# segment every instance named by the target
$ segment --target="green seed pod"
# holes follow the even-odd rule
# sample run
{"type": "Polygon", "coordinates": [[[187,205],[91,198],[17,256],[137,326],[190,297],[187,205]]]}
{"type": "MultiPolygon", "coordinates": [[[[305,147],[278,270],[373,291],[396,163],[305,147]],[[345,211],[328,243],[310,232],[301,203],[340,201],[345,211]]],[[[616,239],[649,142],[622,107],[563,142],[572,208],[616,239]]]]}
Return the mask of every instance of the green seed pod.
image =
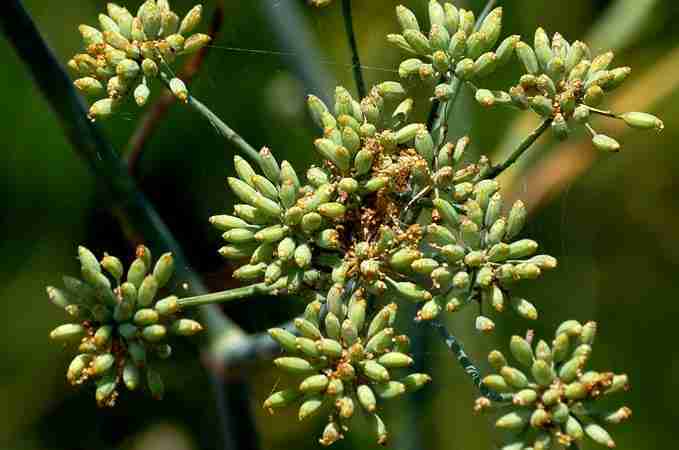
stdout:
{"type": "Polygon", "coordinates": [[[594,441],[599,444],[606,446],[613,449],[616,445],[608,432],[604,428],[599,425],[595,423],[589,423],[584,426],[584,430],[587,435],[594,441]]]}
{"type": "Polygon", "coordinates": [[[539,74],[539,67],[538,60],[535,53],[531,47],[525,43],[520,41],[515,44],[515,49],[518,57],[524,66],[526,70],[529,74],[535,75],[539,74]]]}
{"type": "Polygon", "coordinates": [[[303,395],[296,389],[285,389],[287,390],[278,391],[271,395],[264,401],[263,406],[266,409],[271,410],[291,405],[293,403],[303,395]]]}
{"type": "Polygon", "coordinates": [[[117,396],[116,385],[117,387],[117,380],[115,375],[111,373],[96,381],[97,388],[95,392],[95,396],[98,406],[102,407],[105,406],[113,406],[117,396]]]}
{"type": "Polygon", "coordinates": [[[461,80],[466,81],[470,79],[474,76],[474,60],[469,58],[465,58],[458,62],[455,68],[455,76],[461,80]]]}
{"type": "Polygon", "coordinates": [[[95,28],[87,25],[80,25],[78,28],[83,40],[86,47],[92,45],[103,44],[104,40],[103,36],[101,32],[95,28]]]}
{"type": "Polygon", "coordinates": [[[563,140],[567,139],[569,135],[570,130],[564,117],[561,113],[557,113],[554,117],[551,126],[553,132],[554,132],[558,139],[563,140]]]}
{"type": "Polygon", "coordinates": [[[104,94],[105,90],[101,82],[94,78],[90,77],[83,77],[85,78],[80,78],[74,81],[75,87],[84,94],[92,97],[96,97],[100,96],[104,94]]]}
{"type": "Polygon", "coordinates": [[[269,335],[286,351],[292,353],[297,353],[297,347],[296,338],[293,334],[286,330],[281,328],[273,328],[268,330],[269,335]]]}
{"type": "Polygon", "coordinates": [[[593,321],[589,321],[583,325],[581,334],[579,340],[581,344],[592,345],[594,341],[596,335],[597,329],[597,323],[593,321]]]}
{"type": "Polygon", "coordinates": [[[556,375],[550,364],[543,360],[539,359],[533,363],[531,370],[534,378],[540,385],[545,386],[549,386],[553,382],[556,377],[556,375]]]}
{"type": "Polygon", "coordinates": [[[354,162],[354,165],[358,175],[363,175],[367,174],[370,170],[372,166],[374,155],[370,150],[366,149],[362,149],[357,152],[354,162]]]}
{"type": "Polygon", "coordinates": [[[538,95],[529,99],[531,109],[538,114],[546,118],[551,118],[554,113],[554,109],[552,101],[550,99],[540,95],[538,95]]]}
{"type": "Polygon", "coordinates": [[[606,423],[613,424],[619,424],[627,420],[631,417],[632,413],[631,409],[627,407],[622,407],[617,410],[613,412],[604,415],[603,419],[606,423]]]}
{"type": "Polygon", "coordinates": [[[535,353],[536,358],[551,364],[553,359],[551,350],[548,345],[544,340],[540,340],[536,346],[535,353]]]}
{"type": "Polygon", "coordinates": [[[500,67],[508,64],[512,57],[514,53],[516,45],[520,40],[520,35],[511,35],[506,38],[501,42],[496,51],[497,62],[497,66],[500,67]]]}
{"type": "Polygon", "coordinates": [[[530,411],[514,411],[506,414],[499,418],[496,422],[495,427],[510,430],[518,430],[522,428],[528,424],[530,416],[530,411]]]}
{"type": "Polygon", "coordinates": [[[431,258],[422,258],[414,261],[411,265],[412,270],[418,274],[427,275],[431,274],[433,270],[439,266],[439,263],[435,260],[431,258]]]}
{"type": "Polygon", "coordinates": [[[450,35],[446,28],[443,25],[433,24],[430,30],[430,36],[429,40],[431,48],[435,55],[439,51],[445,55],[445,51],[448,49],[450,41],[450,35]]]}
{"type": "MultiPolygon", "coordinates": [[[[389,323],[392,317],[396,314],[397,306],[393,303],[392,303],[382,308],[382,309],[374,316],[369,325],[368,330],[366,335],[366,339],[370,339],[375,335],[389,326],[389,323]]],[[[358,313],[361,314],[365,314],[365,310],[359,310],[358,313]]],[[[355,323],[354,319],[351,320],[355,323]]],[[[360,327],[356,327],[360,330],[360,327]]]]}
{"type": "Polygon", "coordinates": [[[530,423],[532,427],[537,428],[541,428],[547,425],[550,421],[550,417],[548,412],[543,409],[535,409],[531,415],[530,419],[530,423]]]}
{"type": "Polygon", "coordinates": [[[641,112],[628,112],[618,116],[629,126],[633,128],[644,129],[654,129],[661,132],[664,128],[664,123],[658,118],[650,114],[645,113],[641,112]]]}
{"type": "Polygon", "coordinates": [[[521,200],[517,200],[512,207],[509,214],[505,236],[505,239],[509,240],[512,239],[518,235],[522,229],[525,223],[527,212],[524,204],[521,200]]]}
{"type": "Polygon", "coordinates": [[[107,372],[108,370],[112,368],[115,362],[115,358],[112,354],[108,353],[104,353],[96,356],[93,360],[91,366],[92,374],[95,376],[100,376],[107,372]]]}
{"type": "MultiPolygon", "coordinates": [[[[235,154],[234,159],[234,167],[240,179],[254,189],[253,177],[257,174],[256,173],[250,164],[243,158],[235,154]]],[[[248,198],[253,195],[250,191],[246,191],[248,198]]],[[[241,194],[235,192],[234,186],[231,186],[232,190],[240,197],[241,194]]],[[[245,199],[241,197],[242,201],[246,201],[245,199]]],[[[245,192],[242,194],[245,195],[245,192]]]]}
{"type": "Polygon", "coordinates": [[[320,374],[310,376],[303,380],[299,386],[300,391],[305,394],[314,394],[323,392],[326,388],[329,382],[329,380],[327,376],[320,374]]]}
{"type": "Polygon", "coordinates": [[[398,282],[390,281],[389,284],[396,294],[405,299],[415,302],[423,302],[431,300],[432,296],[430,292],[415,283],[407,282],[398,282]]]}
{"type": "Polygon", "coordinates": [[[525,374],[519,370],[515,368],[509,366],[505,366],[500,370],[500,374],[510,386],[519,389],[525,389],[528,385],[528,380],[525,374]]]}
{"type": "Polygon", "coordinates": [[[262,194],[266,197],[272,200],[277,201],[279,195],[278,190],[274,184],[269,181],[266,177],[259,175],[253,175],[252,180],[253,186],[262,194]]]}
{"type": "Polygon", "coordinates": [[[488,76],[493,73],[496,69],[498,65],[496,56],[494,52],[488,52],[479,56],[474,63],[472,69],[474,78],[484,78],[488,76]]]}
{"type": "Polygon", "coordinates": [[[264,275],[264,273],[269,264],[263,262],[256,264],[250,264],[241,266],[240,268],[233,272],[233,277],[240,280],[254,280],[259,278],[264,275]]]}
{"type": "Polygon", "coordinates": [[[563,364],[559,370],[558,374],[560,379],[565,383],[569,383],[576,379],[577,376],[584,363],[584,358],[572,358],[563,364]]]}
{"type": "Polygon", "coordinates": [[[509,257],[512,259],[517,259],[522,258],[533,255],[537,251],[538,243],[532,240],[528,239],[522,239],[514,242],[509,245],[510,252],[509,257]]]}
{"type": "Polygon", "coordinates": [[[365,351],[369,353],[384,353],[392,344],[392,339],[395,331],[391,328],[386,328],[377,333],[369,339],[365,345],[365,351]]]}
{"type": "Polygon", "coordinates": [[[534,47],[535,54],[540,66],[543,70],[547,70],[548,64],[555,56],[550,45],[550,41],[548,36],[543,28],[539,27],[535,32],[534,47]]]}
{"type": "Polygon", "coordinates": [[[279,357],[274,360],[274,364],[280,369],[288,372],[293,374],[306,375],[314,371],[314,367],[309,362],[304,359],[296,357],[279,357]]]}
{"type": "Polygon", "coordinates": [[[608,136],[601,134],[597,134],[593,137],[592,142],[596,149],[605,152],[618,152],[620,149],[620,144],[614,139],[608,136]]]}
{"type": "Polygon", "coordinates": [[[153,275],[149,275],[144,278],[139,288],[137,299],[137,304],[143,307],[146,306],[151,305],[159,287],[158,283],[153,275]]]}
{"type": "Polygon", "coordinates": [[[300,318],[294,320],[295,327],[299,330],[302,335],[311,339],[320,339],[322,336],[319,329],[315,324],[310,321],[300,318]]]}
{"type": "Polygon", "coordinates": [[[192,8],[182,20],[179,29],[179,34],[186,35],[192,32],[197,26],[200,23],[202,14],[202,5],[197,5],[192,8]]]}
{"type": "Polygon", "coordinates": [[[90,365],[93,359],[92,355],[86,354],[79,354],[72,360],[68,367],[66,377],[69,382],[74,385],[83,382],[83,375],[86,375],[86,370],[90,365]]]}
{"type": "Polygon", "coordinates": [[[434,145],[433,140],[429,132],[424,128],[420,128],[417,132],[415,136],[414,142],[415,148],[420,155],[425,159],[430,166],[433,164],[434,156],[434,145]]]}
{"type": "MultiPolygon", "coordinates": [[[[497,350],[494,350],[489,353],[488,357],[488,361],[491,366],[497,371],[498,371],[503,367],[507,365],[507,360],[501,352],[497,350]]],[[[499,378],[506,387],[506,384],[501,376],[497,375],[491,375],[499,378]]],[[[490,386],[487,386],[492,388],[493,390],[494,388],[490,386]]]]}
{"type": "Polygon", "coordinates": [[[378,94],[385,99],[390,100],[400,100],[406,94],[405,90],[401,84],[397,82],[391,81],[386,81],[379,84],[375,87],[378,94]]]}
{"type": "Polygon", "coordinates": [[[607,91],[612,91],[618,87],[627,79],[631,72],[631,68],[627,67],[620,67],[610,71],[612,78],[608,80],[605,84],[600,86],[607,91]]]}
{"type": "Polygon", "coordinates": [[[488,333],[494,330],[495,326],[494,322],[490,319],[484,316],[478,316],[475,320],[475,328],[481,332],[488,333]]]}
{"type": "Polygon", "coordinates": [[[406,388],[404,384],[400,382],[394,381],[390,381],[383,384],[375,384],[374,387],[375,392],[380,398],[385,399],[392,399],[398,397],[406,392],[406,388]]]}
{"type": "Polygon", "coordinates": [[[565,424],[570,416],[569,415],[570,412],[568,407],[563,403],[559,402],[552,407],[550,413],[554,422],[560,424],[565,424]]]}
{"type": "Polygon", "coordinates": [[[495,263],[503,262],[510,257],[510,245],[503,243],[497,243],[490,248],[487,253],[487,260],[490,262],[497,262],[495,263]]]}
{"type": "Polygon", "coordinates": [[[376,399],[374,394],[371,388],[368,385],[362,384],[357,387],[357,397],[361,405],[367,412],[371,413],[376,410],[376,399]]]}
{"type": "Polygon", "coordinates": [[[604,91],[599,85],[595,85],[588,88],[585,94],[584,103],[589,106],[594,107],[598,106],[603,101],[604,95],[604,91]]]}
{"type": "Polygon", "coordinates": [[[142,333],[142,337],[149,342],[154,343],[160,342],[164,339],[167,333],[167,330],[165,326],[158,324],[153,324],[155,325],[150,325],[143,328],[142,333]]]}
{"type": "Polygon", "coordinates": [[[492,10],[485,18],[482,22],[479,28],[480,32],[486,35],[486,40],[488,48],[494,47],[500,36],[502,28],[502,23],[503,7],[497,7],[492,10]]]}
{"type": "Polygon", "coordinates": [[[432,54],[432,47],[427,37],[419,31],[415,30],[406,30],[403,32],[403,36],[410,47],[419,55],[424,56],[432,54]]]}
{"type": "Polygon", "coordinates": [[[159,317],[158,312],[152,309],[147,308],[143,308],[134,313],[134,324],[140,326],[153,325],[154,323],[158,323],[159,317]]]}
{"type": "Polygon", "coordinates": [[[525,389],[518,392],[513,396],[512,401],[514,405],[521,406],[525,406],[532,405],[537,399],[537,392],[532,389],[525,389]]]}
{"type": "Polygon", "coordinates": [[[82,325],[78,324],[66,324],[59,326],[50,332],[50,339],[61,342],[77,342],[85,335],[86,331],[82,325]]]}
{"type": "Polygon", "coordinates": [[[494,106],[495,102],[495,97],[491,91],[487,89],[478,89],[475,94],[475,98],[478,103],[482,106],[486,107],[490,107],[494,106]]]}
{"type": "MultiPolygon", "coordinates": [[[[209,35],[201,33],[196,33],[189,37],[183,42],[183,46],[181,52],[184,54],[188,54],[196,52],[207,46],[212,40],[212,39],[209,35]]],[[[166,39],[172,44],[170,40],[171,36],[166,39]]],[[[176,41],[176,45],[180,44],[176,41]]],[[[173,35],[176,36],[181,36],[179,35],[173,35]]]]}
{"type": "MultiPolygon", "coordinates": [[[[489,375],[483,378],[482,383],[485,386],[497,392],[510,392],[512,389],[505,379],[505,378],[500,375],[489,375]]],[[[500,370],[504,367],[507,365],[503,365],[500,370]]]]}
{"type": "Polygon", "coordinates": [[[519,316],[525,319],[530,320],[537,320],[538,316],[537,310],[533,304],[524,299],[517,297],[513,297],[511,300],[511,306],[519,316]]]}
{"type": "Polygon", "coordinates": [[[323,404],[323,397],[310,397],[300,406],[298,416],[300,421],[304,420],[312,416],[318,412],[323,404]]]}
{"type": "Polygon", "coordinates": [[[534,362],[534,358],[533,351],[530,345],[524,338],[515,335],[511,337],[510,344],[510,349],[515,359],[521,363],[524,367],[528,368],[532,367],[534,362]]]}
{"type": "Polygon", "coordinates": [[[566,421],[565,426],[565,430],[567,435],[571,438],[575,440],[580,440],[584,437],[584,432],[578,420],[571,415],[566,421]]]}
{"type": "Polygon", "coordinates": [[[560,333],[555,339],[553,343],[553,357],[554,361],[558,363],[563,361],[570,355],[570,351],[569,336],[565,333],[560,333]]]}
{"type": "Polygon", "coordinates": [[[380,383],[384,383],[390,380],[389,372],[385,367],[373,360],[367,360],[363,365],[362,370],[365,376],[374,381],[380,383]]]}
{"type": "Polygon", "coordinates": [[[396,8],[396,15],[399,22],[403,30],[420,30],[418,22],[413,12],[407,8],[399,4],[396,8]]]}
{"type": "Polygon", "coordinates": [[[582,325],[578,321],[574,320],[568,320],[559,325],[554,335],[558,337],[558,336],[564,333],[571,337],[578,337],[582,332],[582,325]]]}

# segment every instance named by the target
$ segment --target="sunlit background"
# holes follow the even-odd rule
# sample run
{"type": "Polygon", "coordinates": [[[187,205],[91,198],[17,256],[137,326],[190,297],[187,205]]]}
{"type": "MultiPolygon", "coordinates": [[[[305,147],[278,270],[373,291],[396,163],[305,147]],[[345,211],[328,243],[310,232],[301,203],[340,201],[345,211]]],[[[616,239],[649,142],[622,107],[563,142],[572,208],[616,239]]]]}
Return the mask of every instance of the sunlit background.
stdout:
{"type": "MultiPolygon", "coordinates": [[[[484,355],[530,325],[544,337],[564,318],[599,321],[600,334],[594,348],[593,367],[629,373],[634,388],[624,397],[635,413],[629,424],[611,430],[619,449],[673,448],[679,416],[679,354],[676,350],[679,295],[679,159],[675,143],[679,137],[679,26],[679,8],[673,0],[572,0],[568,1],[504,0],[505,32],[530,38],[538,24],[571,40],[584,38],[596,52],[614,49],[617,65],[633,66],[633,75],[607,104],[618,111],[643,110],[662,116],[667,127],[662,134],[633,132],[604,120],[595,123],[624,143],[620,155],[595,155],[582,131],[560,145],[549,135],[505,178],[507,195],[525,198],[533,214],[526,233],[559,259],[560,266],[525,292],[539,307],[542,317],[536,326],[506,316],[492,337],[479,337],[468,314],[448,318],[448,326],[485,370],[484,355]]],[[[122,395],[115,410],[97,410],[91,390],[68,387],[64,376],[70,353],[47,341],[48,331],[65,318],[47,299],[43,287],[77,271],[76,245],[83,242],[99,254],[106,251],[131,259],[132,252],[98,187],[100,183],[76,156],[23,65],[4,39],[0,39],[0,205],[4,205],[0,218],[0,447],[10,449],[223,449],[223,427],[215,398],[225,395],[221,385],[209,382],[195,345],[185,344],[162,370],[167,386],[167,398],[159,403],[140,395],[122,395]]],[[[304,93],[328,96],[336,82],[354,89],[339,2],[323,10],[309,10],[302,0],[225,0],[225,18],[221,33],[190,90],[256,147],[265,145],[300,167],[316,158],[311,143],[316,131],[305,111],[304,93]],[[292,9],[302,15],[304,27],[286,27],[275,23],[292,9]],[[312,76],[302,75],[301,63],[312,76]]],[[[213,291],[233,284],[228,266],[218,257],[219,234],[210,228],[206,217],[229,209],[233,199],[225,187],[234,149],[189,109],[175,105],[146,145],[138,170],[139,183],[183,245],[191,261],[213,291]]],[[[476,392],[441,342],[433,339],[425,347],[435,382],[413,401],[393,401],[386,418],[392,434],[392,449],[491,449],[500,442],[489,418],[471,414],[476,392]]],[[[324,417],[299,425],[293,410],[271,417],[260,406],[279,379],[267,363],[259,363],[239,373],[247,381],[225,399],[242,448],[316,448],[324,417]],[[256,434],[250,427],[244,402],[254,415],[256,434]]],[[[534,115],[501,110],[482,111],[466,93],[459,102],[451,130],[472,136],[472,151],[500,158],[538,122],[534,115]]],[[[367,83],[397,78],[398,51],[385,45],[385,34],[397,31],[393,0],[354,0],[355,24],[367,83]]],[[[104,0],[25,1],[27,7],[62,62],[80,49],[79,23],[95,24],[104,0]]],[[[249,331],[260,331],[290,318],[301,302],[268,298],[231,305],[225,311],[249,331]]],[[[101,126],[116,149],[123,152],[144,111],[129,107],[101,126]]],[[[376,448],[369,430],[358,430],[334,448],[376,448]]],[[[521,74],[516,66],[491,82],[498,88],[512,82],[521,74]]],[[[425,20],[426,0],[402,1],[425,20]]],[[[175,11],[186,12],[194,2],[172,0],[175,11]]],[[[458,5],[480,11],[483,1],[458,1],[458,5]]],[[[428,106],[424,92],[417,102],[422,119],[428,106]]],[[[207,22],[216,2],[205,1],[207,22]]],[[[123,1],[124,5],[136,10],[137,1],[123,1]]]]}

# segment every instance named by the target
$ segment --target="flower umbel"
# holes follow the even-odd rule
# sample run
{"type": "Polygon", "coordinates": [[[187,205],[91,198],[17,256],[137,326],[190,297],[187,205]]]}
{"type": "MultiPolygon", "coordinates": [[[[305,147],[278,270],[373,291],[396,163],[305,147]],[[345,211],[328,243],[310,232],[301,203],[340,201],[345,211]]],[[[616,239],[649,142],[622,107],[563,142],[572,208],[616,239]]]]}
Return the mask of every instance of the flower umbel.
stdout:
{"type": "Polygon", "coordinates": [[[106,97],[98,100],[91,106],[89,115],[92,120],[108,116],[131,96],[140,107],[149,99],[151,83],[159,74],[169,75],[171,89],[180,100],[186,101],[188,93],[183,82],[172,76],[170,66],[178,56],[196,52],[210,42],[210,36],[193,32],[201,20],[202,6],[197,4],[182,19],[171,9],[168,0],[147,0],[140,6],[135,17],[125,8],[113,3],[107,3],[107,14],[99,14],[99,28],[83,25],[79,27],[85,46],[85,53],[77,54],[67,64],[80,77],[73,83],[81,92],[93,98],[106,97]]]}
{"type": "Polygon", "coordinates": [[[528,340],[518,336],[513,336],[510,343],[511,354],[523,369],[509,365],[505,357],[497,350],[490,353],[488,360],[499,374],[485,377],[482,384],[507,398],[507,402],[496,402],[484,397],[477,399],[476,410],[496,412],[500,414],[495,427],[508,431],[513,438],[503,449],[508,450],[522,449],[527,447],[546,449],[557,443],[566,447],[579,443],[586,435],[596,443],[612,448],[615,443],[604,426],[618,424],[631,417],[631,410],[625,407],[609,411],[598,406],[597,401],[602,397],[628,389],[628,379],[626,375],[584,369],[590,357],[597,326],[595,322],[589,322],[583,325],[573,319],[559,325],[551,346],[542,339],[533,347],[530,334],[528,340]]]}
{"type": "Polygon", "coordinates": [[[330,407],[329,421],[320,439],[321,444],[330,445],[342,438],[358,404],[374,425],[378,444],[385,444],[388,437],[386,426],[378,414],[378,400],[386,400],[420,389],[432,379],[427,375],[414,373],[397,379],[394,375],[414,362],[408,354],[408,337],[403,335],[396,335],[393,326],[396,316],[397,305],[391,303],[375,313],[370,321],[365,319],[368,305],[362,289],[356,289],[346,305],[339,301],[330,301],[325,305],[317,301],[309,304],[303,317],[296,319],[294,323],[301,337],[279,328],[269,330],[269,334],[279,343],[287,355],[274,360],[275,365],[280,369],[300,378],[300,384],[296,387],[274,393],[264,403],[264,407],[272,411],[300,400],[299,419],[303,420],[330,407]]]}
{"type": "Polygon", "coordinates": [[[162,379],[152,365],[153,358],[167,359],[173,351],[167,341],[169,335],[190,336],[202,331],[202,326],[196,321],[180,317],[177,297],[171,295],[156,301],[156,295],[170,280],[173,270],[173,259],[170,253],[163,254],[154,265],[149,249],[143,246],[137,248],[137,256],[125,274],[123,266],[119,259],[107,254],[99,262],[92,252],[82,246],[78,249],[82,279],[64,277],[64,290],[49,286],[46,290],[52,303],[66,311],[73,322],[56,327],[49,335],[54,341],[77,345],[78,354],[72,361],[67,371],[67,380],[74,385],[82,384],[92,379],[96,385],[96,401],[101,406],[113,406],[118,396],[118,388],[121,382],[130,390],[135,390],[145,383],[153,398],[162,399],[164,389],[162,379]]]}

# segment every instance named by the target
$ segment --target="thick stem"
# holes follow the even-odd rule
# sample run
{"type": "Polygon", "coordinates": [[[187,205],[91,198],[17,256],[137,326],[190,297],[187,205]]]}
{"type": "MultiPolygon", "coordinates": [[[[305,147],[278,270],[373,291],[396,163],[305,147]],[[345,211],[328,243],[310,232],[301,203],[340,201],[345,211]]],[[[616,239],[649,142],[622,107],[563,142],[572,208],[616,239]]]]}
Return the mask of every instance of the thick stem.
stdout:
{"type": "Polygon", "coordinates": [[[342,7],[345,29],[350,48],[352,55],[352,68],[359,98],[361,99],[366,96],[366,87],[362,72],[362,68],[359,55],[353,24],[351,0],[342,0],[342,7]]]}
{"type": "Polygon", "coordinates": [[[272,292],[274,288],[264,283],[259,283],[257,284],[231,289],[214,293],[183,298],[178,301],[179,306],[182,308],[186,308],[214,304],[225,303],[230,301],[239,300],[259,294],[266,294],[272,292]]]}
{"type": "Polygon", "coordinates": [[[540,126],[528,135],[511,154],[506,161],[499,165],[492,168],[487,175],[487,178],[495,178],[517,161],[530,146],[537,141],[540,136],[551,126],[552,119],[550,118],[543,121],[540,126]]]}

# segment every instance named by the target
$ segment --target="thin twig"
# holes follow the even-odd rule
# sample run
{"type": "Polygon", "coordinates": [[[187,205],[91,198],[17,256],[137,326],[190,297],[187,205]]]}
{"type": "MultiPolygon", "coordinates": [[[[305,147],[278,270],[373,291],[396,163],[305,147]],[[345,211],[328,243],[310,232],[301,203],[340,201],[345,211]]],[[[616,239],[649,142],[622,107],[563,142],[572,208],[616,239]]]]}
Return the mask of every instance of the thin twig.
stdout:
{"type": "Polygon", "coordinates": [[[449,333],[445,326],[438,320],[431,320],[429,321],[421,321],[429,324],[433,328],[437,330],[448,347],[454,354],[458,362],[480,392],[483,396],[495,401],[507,401],[506,397],[490,389],[483,385],[480,371],[466,353],[457,339],[449,333]]]}
{"type": "Polygon", "coordinates": [[[502,164],[493,167],[486,176],[489,178],[495,178],[517,161],[530,146],[537,141],[542,134],[551,126],[552,120],[551,118],[544,120],[536,129],[527,136],[502,164]]]}
{"type": "Polygon", "coordinates": [[[249,158],[255,163],[260,164],[261,159],[259,153],[237,133],[232,129],[208,108],[202,103],[192,96],[189,96],[188,101],[188,105],[208,120],[223,137],[235,145],[249,158]]]}
{"type": "MultiPolygon", "coordinates": [[[[146,143],[155,131],[171,107],[177,99],[171,92],[164,90],[143,116],[127,145],[126,150],[128,169],[131,175],[136,176],[146,143]]],[[[202,67],[212,46],[205,46],[189,60],[185,64],[178,76],[189,86],[202,67]]],[[[213,42],[217,39],[222,27],[224,19],[224,8],[222,0],[217,0],[215,10],[212,17],[208,33],[213,42]]]]}
{"type": "Polygon", "coordinates": [[[252,285],[236,288],[208,294],[183,298],[178,300],[178,303],[181,308],[186,308],[212,304],[224,303],[249,297],[259,294],[264,294],[269,293],[275,288],[265,283],[260,283],[252,285]]]}
{"type": "Polygon", "coordinates": [[[354,30],[352,12],[351,0],[342,0],[342,9],[345,28],[346,33],[352,55],[352,68],[359,98],[363,99],[366,95],[366,87],[362,72],[360,59],[354,30]]]}

